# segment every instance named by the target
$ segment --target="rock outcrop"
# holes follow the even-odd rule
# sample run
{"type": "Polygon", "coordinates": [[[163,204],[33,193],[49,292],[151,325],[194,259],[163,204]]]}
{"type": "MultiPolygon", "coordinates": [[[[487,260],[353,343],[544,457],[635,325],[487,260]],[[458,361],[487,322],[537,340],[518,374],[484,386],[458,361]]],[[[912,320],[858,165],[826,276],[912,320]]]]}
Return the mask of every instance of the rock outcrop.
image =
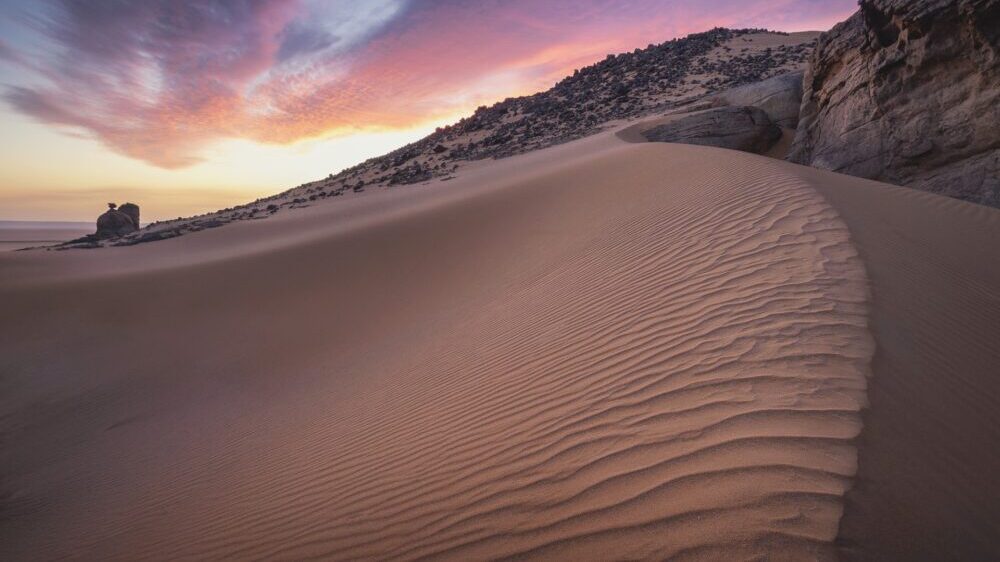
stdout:
{"type": "Polygon", "coordinates": [[[94,236],[99,239],[113,238],[123,236],[136,231],[139,227],[139,208],[136,204],[126,203],[120,209],[116,208],[116,204],[110,203],[108,211],[99,216],[97,220],[97,229],[94,236]]]}
{"type": "Polygon", "coordinates": [[[788,160],[799,163],[912,187],[994,206],[1000,206],[1000,29],[1000,0],[862,0],[859,12],[820,37],[805,77],[800,123],[788,160]]]}
{"type": "Polygon", "coordinates": [[[761,108],[775,124],[783,127],[796,128],[798,124],[800,109],[803,93],[803,71],[798,71],[780,75],[758,82],[746,85],[722,92],[714,96],[713,100],[716,104],[726,106],[752,106],[761,108]]]}
{"type": "Polygon", "coordinates": [[[137,229],[140,225],[140,209],[138,205],[128,202],[118,207],[118,210],[124,213],[129,216],[132,220],[137,229]]]}
{"type": "Polygon", "coordinates": [[[693,114],[642,132],[647,140],[654,142],[671,142],[719,147],[761,154],[771,148],[782,136],[781,128],[774,124],[765,112],[761,108],[746,106],[738,106],[713,109],[693,114]]]}

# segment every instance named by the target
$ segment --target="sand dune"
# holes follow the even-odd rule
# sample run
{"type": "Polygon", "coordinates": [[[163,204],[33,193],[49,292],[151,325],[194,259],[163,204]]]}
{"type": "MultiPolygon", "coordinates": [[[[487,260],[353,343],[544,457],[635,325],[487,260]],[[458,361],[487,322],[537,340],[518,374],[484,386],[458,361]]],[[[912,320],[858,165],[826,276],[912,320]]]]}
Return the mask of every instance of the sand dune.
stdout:
{"type": "MultiPolygon", "coordinates": [[[[840,524],[858,466],[857,438],[862,435],[861,477],[879,468],[868,447],[893,437],[894,426],[867,439],[861,416],[874,352],[878,401],[894,307],[881,296],[902,281],[877,265],[871,299],[867,272],[877,252],[909,253],[906,225],[881,225],[867,193],[891,206],[898,196],[772,159],[705,147],[624,143],[611,132],[565,145],[469,168],[455,181],[369,195],[151,244],[89,252],[26,253],[0,257],[0,358],[5,478],[0,553],[4,559],[90,558],[443,559],[834,559],[852,527],[878,499],[856,489],[840,524]],[[884,245],[880,229],[897,229],[897,245],[884,245]],[[832,198],[842,182],[855,192],[832,198]]],[[[965,278],[977,304],[993,303],[997,286],[973,271],[965,278]]],[[[927,266],[919,275],[943,282],[965,268],[927,266]]],[[[907,416],[907,404],[878,409],[864,419],[907,416]]],[[[968,228],[988,233],[998,224],[994,213],[968,228]]],[[[902,317],[906,325],[935,330],[927,316],[902,317]]],[[[971,399],[978,409],[996,405],[990,393],[971,399]]],[[[948,214],[947,205],[934,201],[920,212],[948,214]]],[[[956,261],[982,257],[971,250],[956,261]]]]}
{"type": "Polygon", "coordinates": [[[860,443],[860,470],[858,482],[850,494],[839,540],[845,559],[878,560],[1000,560],[1000,446],[1000,299],[1000,263],[996,258],[996,241],[1000,239],[1000,210],[932,194],[798,166],[791,170],[820,191],[845,220],[868,271],[872,290],[872,330],[878,344],[869,391],[870,409],[866,411],[860,443]]]}

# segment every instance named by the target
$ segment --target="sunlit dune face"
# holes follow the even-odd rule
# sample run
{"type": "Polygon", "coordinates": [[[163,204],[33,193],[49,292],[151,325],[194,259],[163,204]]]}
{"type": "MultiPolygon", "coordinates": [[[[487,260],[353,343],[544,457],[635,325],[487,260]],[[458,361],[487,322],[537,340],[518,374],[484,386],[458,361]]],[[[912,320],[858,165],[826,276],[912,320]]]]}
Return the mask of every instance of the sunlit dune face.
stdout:
{"type": "MultiPolygon", "coordinates": [[[[419,130],[467,112],[476,106],[546,88],[566,74],[611,52],[628,50],[715,26],[766,26],[793,29],[834,23],[854,9],[854,0],[704,0],[696,3],[677,0],[508,1],[504,2],[407,0],[295,0],[96,2],[80,0],[16,1],[0,11],[0,75],[6,111],[28,117],[36,124],[99,143],[100,149],[164,170],[185,170],[206,161],[217,147],[234,140],[283,147],[334,137],[419,130]]],[[[355,162],[346,160],[334,153],[324,174],[355,162]]],[[[26,187],[0,176],[0,190],[26,187]]],[[[206,184],[221,179],[202,177],[206,184]]]]}

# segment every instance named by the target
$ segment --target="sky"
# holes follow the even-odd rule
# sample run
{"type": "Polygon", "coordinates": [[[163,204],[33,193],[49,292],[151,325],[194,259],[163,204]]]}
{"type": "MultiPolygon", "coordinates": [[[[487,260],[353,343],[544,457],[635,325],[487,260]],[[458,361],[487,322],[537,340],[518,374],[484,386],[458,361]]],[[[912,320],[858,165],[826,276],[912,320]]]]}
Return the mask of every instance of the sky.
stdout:
{"type": "Polygon", "coordinates": [[[108,202],[134,201],[142,206],[144,221],[186,216],[226,207],[312,181],[415,140],[485,104],[546,89],[573,70],[614,54],[715,27],[763,27],[784,31],[825,30],[857,9],[853,0],[0,0],[0,220],[93,220],[108,202]]]}

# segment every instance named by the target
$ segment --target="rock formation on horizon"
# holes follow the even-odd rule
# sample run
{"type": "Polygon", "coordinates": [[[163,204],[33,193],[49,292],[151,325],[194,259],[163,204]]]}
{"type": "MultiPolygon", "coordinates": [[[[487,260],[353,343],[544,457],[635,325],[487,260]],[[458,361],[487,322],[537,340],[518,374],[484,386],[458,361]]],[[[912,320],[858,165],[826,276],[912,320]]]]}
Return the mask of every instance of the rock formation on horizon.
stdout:
{"type": "Polygon", "coordinates": [[[858,13],[820,37],[805,77],[800,123],[788,160],[793,162],[912,187],[988,205],[1000,206],[1000,5],[1000,0],[861,0],[858,13]]]}
{"type": "Polygon", "coordinates": [[[94,236],[99,239],[104,239],[122,236],[137,231],[139,227],[139,206],[132,203],[126,203],[119,207],[113,203],[108,203],[109,210],[98,217],[96,225],[97,229],[94,236]]]}
{"type": "Polygon", "coordinates": [[[131,203],[127,202],[117,208],[119,211],[124,213],[130,217],[137,228],[139,228],[140,224],[140,209],[138,205],[131,203]]]}

